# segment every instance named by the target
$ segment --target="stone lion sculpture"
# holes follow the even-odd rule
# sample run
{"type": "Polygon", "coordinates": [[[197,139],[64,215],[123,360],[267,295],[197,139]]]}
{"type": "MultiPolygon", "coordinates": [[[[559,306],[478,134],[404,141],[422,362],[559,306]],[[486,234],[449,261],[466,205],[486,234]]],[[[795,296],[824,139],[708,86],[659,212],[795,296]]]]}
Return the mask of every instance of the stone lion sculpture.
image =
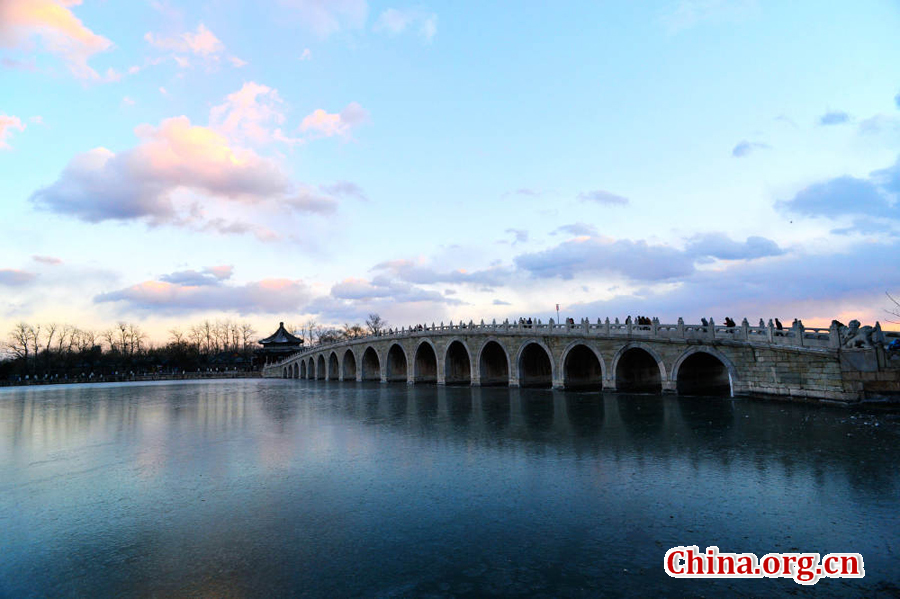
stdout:
{"type": "Polygon", "coordinates": [[[841,338],[843,347],[856,348],[873,348],[876,344],[883,343],[883,336],[879,322],[875,327],[869,326],[860,326],[860,322],[855,319],[850,321],[849,325],[841,328],[841,338]]]}

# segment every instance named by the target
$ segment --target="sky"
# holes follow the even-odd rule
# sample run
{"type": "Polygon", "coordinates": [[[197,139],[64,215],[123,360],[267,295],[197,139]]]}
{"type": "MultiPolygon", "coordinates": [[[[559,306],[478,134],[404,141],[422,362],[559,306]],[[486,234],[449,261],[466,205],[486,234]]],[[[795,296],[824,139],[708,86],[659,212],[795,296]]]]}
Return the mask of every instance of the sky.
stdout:
{"type": "Polygon", "coordinates": [[[264,337],[280,322],[359,323],[375,311],[392,325],[531,317],[591,318],[655,315],[663,321],[802,319],[807,326],[828,326],[832,318],[890,325],[888,292],[900,297],[900,2],[893,0],[848,2],[739,0],[663,0],[643,2],[382,2],[374,0],[0,0],[0,333],[20,322],[64,322],[101,331],[119,321],[138,323],[159,343],[171,328],[217,318],[251,322],[264,337]]]}

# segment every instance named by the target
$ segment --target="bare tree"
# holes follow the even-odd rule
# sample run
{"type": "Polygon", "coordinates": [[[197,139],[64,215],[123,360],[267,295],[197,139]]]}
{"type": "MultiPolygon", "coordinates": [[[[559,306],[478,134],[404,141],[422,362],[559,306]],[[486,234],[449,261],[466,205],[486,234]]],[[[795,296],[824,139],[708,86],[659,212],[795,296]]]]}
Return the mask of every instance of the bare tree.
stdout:
{"type": "MultiPolygon", "coordinates": [[[[889,293],[885,292],[887,296],[894,305],[892,308],[884,310],[895,317],[900,318],[900,302],[889,293]]],[[[890,320],[886,321],[895,324],[900,324],[900,321],[890,320]]]]}
{"type": "Polygon", "coordinates": [[[101,332],[101,339],[105,341],[109,347],[110,351],[117,351],[116,342],[116,330],[112,328],[108,328],[101,332]]]}
{"type": "Polygon", "coordinates": [[[35,370],[37,367],[37,362],[40,349],[41,325],[39,324],[35,327],[29,327],[29,335],[32,345],[32,352],[35,370]]]}
{"type": "Polygon", "coordinates": [[[8,335],[9,340],[7,346],[12,353],[18,358],[24,359],[27,367],[29,352],[30,337],[31,326],[23,321],[19,321],[8,335]]]}
{"type": "Polygon", "coordinates": [[[185,336],[179,327],[174,327],[168,331],[171,339],[171,342],[177,345],[181,345],[184,341],[185,336]]]}
{"type": "Polygon", "coordinates": [[[362,336],[366,333],[365,329],[357,323],[352,325],[345,323],[341,332],[342,336],[347,339],[352,339],[357,338],[362,336]]]}
{"type": "Polygon", "coordinates": [[[72,336],[77,338],[75,344],[81,352],[92,350],[97,344],[98,338],[97,332],[86,329],[76,329],[75,334],[72,336]]]}
{"type": "Polygon", "coordinates": [[[334,328],[329,328],[317,327],[316,336],[317,334],[317,342],[320,344],[332,343],[341,340],[342,336],[341,332],[334,328]]]}
{"type": "Polygon", "coordinates": [[[72,325],[64,324],[60,327],[56,350],[58,355],[68,354],[72,351],[74,333],[76,329],[72,325]]]}
{"type": "Polygon", "coordinates": [[[366,324],[369,330],[372,335],[378,335],[386,328],[388,323],[380,317],[380,315],[376,313],[371,313],[366,320],[366,324]]]}
{"type": "Polygon", "coordinates": [[[255,331],[249,323],[241,323],[240,327],[240,331],[242,344],[242,349],[246,350],[250,342],[251,337],[255,334],[255,331]]]}
{"type": "Polygon", "coordinates": [[[132,323],[130,323],[128,329],[128,339],[130,354],[133,355],[140,352],[143,347],[143,343],[147,340],[147,335],[141,330],[139,326],[132,323]]]}

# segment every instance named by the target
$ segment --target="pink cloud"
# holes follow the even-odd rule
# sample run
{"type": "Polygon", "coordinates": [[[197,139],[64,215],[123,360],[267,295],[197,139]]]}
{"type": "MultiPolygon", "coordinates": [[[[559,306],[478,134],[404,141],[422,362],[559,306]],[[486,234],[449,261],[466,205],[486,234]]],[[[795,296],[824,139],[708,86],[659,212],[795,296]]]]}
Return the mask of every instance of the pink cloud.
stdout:
{"type": "Polygon", "coordinates": [[[80,5],[82,0],[2,0],[0,4],[0,46],[11,48],[24,48],[31,38],[36,37],[40,39],[45,50],[60,57],[67,63],[72,74],[79,78],[99,80],[100,76],[87,63],[94,54],[108,50],[113,45],[110,40],[91,31],[73,14],[69,7],[80,5]]]}
{"type": "Polygon", "coordinates": [[[185,55],[191,55],[210,66],[217,64],[224,56],[236,69],[245,66],[247,62],[235,56],[225,54],[226,49],[224,44],[201,22],[195,31],[189,31],[168,37],[163,37],[148,31],[143,38],[153,47],[172,53],[170,57],[181,68],[189,68],[192,64],[191,60],[185,55]]]}
{"type": "Polygon", "coordinates": [[[7,150],[12,148],[7,141],[12,135],[12,130],[24,131],[26,127],[18,117],[4,114],[0,114],[0,150],[7,150]]]}
{"type": "Polygon", "coordinates": [[[259,145],[276,141],[288,143],[298,143],[303,140],[288,138],[279,127],[286,120],[282,111],[283,101],[276,90],[254,82],[245,82],[241,89],[227,96],[225,102],[212,108],[210,114],[210,126],[233,139],[239,139],[259,145]]]}
{"type": "Polygon", "coordinates": [[[264,314],[298,312],[309,300],[309,289],[303,281],[283,278],[272,278],[240,285],[216,284],[197,285],[163,281],[146,281],[115,291],[98,295],[94,299],[94,303],[117,303],[123,311],[136,312],[168,313],[173,314],[217,310],[235,312],[242,314],[264,314]]]}
{"type": "Polygon", "coordinates": [[[327,137],[338,136],[349,138],[352,128],[368,121],[370,115],[359,103],[352,102],[339,113],[333,114],[321,109],[317,109],[303,119],[300,129],[305,132],[309,132],[319,137],[327,137]]]}
{"type": "Polygon", "coordinates": [[[60,258],[49,256],[33,255],[32,259],[37,262],[50,265],[57,265],[62,264],[62,260],[60,258]]]}

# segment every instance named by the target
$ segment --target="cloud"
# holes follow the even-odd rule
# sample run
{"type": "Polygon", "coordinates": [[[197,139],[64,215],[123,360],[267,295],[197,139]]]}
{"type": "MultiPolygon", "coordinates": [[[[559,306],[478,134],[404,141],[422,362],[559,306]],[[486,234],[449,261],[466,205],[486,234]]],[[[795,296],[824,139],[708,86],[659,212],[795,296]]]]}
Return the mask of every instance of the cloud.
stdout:
{"type": "Polygon", "coordinates": [[[51,265],[57,265],[62,264],[62,260],[59,258],[50,256],[34,255],[33,254],[32,259],[36,262],[51,265]]]}
{"type": "Polygon", "coordinates": [[[433,13],[428,13],[417,9],[401,10],[389,8],[382,12],[373,26],[374,31],[387,33],[391,35],[399,35],[408,29],[417,31],[419,36],[427,42],[431,42],[437,31],[437,15],[433,13]]]}
{"type": "Polygon", "coordinates": [[[323,38],[345,29],[361,29],[364,25],[367,17],[368,7],[366,0],[281,0],[281,3],[295,9],[299,14],[304,25],[319,36],[323,38]]]}
{"type": "Polygon", "coordinates": [[[224,57],[236,68],[244,67],[247,62],[235,56],[225,55],[225,45],[201,22],[194,32],[189,31],[165,38],[148,31],[143,38],[152,46],[158,49],[171,52],[171,57],[181,69],[191,67],[191,61],[184,55],[192,55],[209,65],[217,63],[224,57]]]}
{"type": "Polygon", "coordinates": [[[577,197],[582,201],[589,201],[609,205],[627,205],[629,202],[628,198],[602,190],[593,190],[579,193],[577,197]]]}
{"type": "Polygon", "coordinates": [[[288,138],[279,127],[286,120],[282,111],[283,101],[276,90],[264,85],[253,82],[245,82],[239,91],[227,95],[224,103],[213,107],[210,112],[210,127],[233,139],[250,142],[257,145],[261,145],[275,141],[293,144],[303,140],[288,138]]]}
{"type": "Polygon", "coordinates": [[[563,233],[575,236],[598,236],[599,234],[595,226],[593,225],[580,222],[561,226],[554,230],[551,234],[555,235],[557,233],[563,233]]]}
{"type": "Polygon", "coordinates": [[[386,272],[403,281],[420,284],[457,283],[458,284],[465,283],[486,286],[502,286],[512,273],[508,270],[499,266],[483,270],[470,272],[462,269],[441,272],[423,264],[404,259],[398,259],[377,264],[370,270],[386,272]]]}
{"type": "Polygon", "coordinates": [[[9,286],[22,286],[27,284],[36,278],[37,274],[26,271],[15,269],[0,269],[0,285],[9,286]]]}
{"type": "Polygon", "coordinates": [[[185,32],[172,37],[160,37],[150,32],[145,33],[144,39],[151,45],[160,49],[203,56],[217,55],[224,51],[225,46],[204,24],[200,23],[197,28],[196,32],[185,32]]]}
{"type": "Polygon", "coordinates": [[[859,133],[863,135],[877,135],[883,133],[888,133],[896,135],[900,135],[900,118],[891,115],[877,114],[860,122],[859,127],[859,133]]]}
{"type": "Polygon", "coordinates": [[[359,103],[351,102],[340,113],[331,114],[322,109],[317,109],[303,119],[300,127],[301,131],[309,132],[315,137],[331,137],[336,135],[346,138],[351,138],[351,129],[369,120],[369,114],[359,103]]]}
{"type": "Polygon", "coordinates": [[[770,145],[759,142],[752,142],[744,140],[736,144],[732,150],[732,156],[737,157],[744,157],[748,155],[753,151],[760,149],[770,149],[770,145]]]}
{"type": "Polygon", "coordinates": [[[299,58],[300,61],[308,61],[312,59],[312,54],[310,49],[309,48],[305,48],[301,54],[299,58]]]}
{"type": "Polygon", "coordinates": [[[748,237],[745,242],[734,241],[723,233],[707,233],[695,236],[689,240],[686,251],[690,254],[700,257],[710,257],[722,260],[750,260],[765,257],[783,255],[784,251],[772,240],[758,236],[748,237]]]}
{"type": "Polygon", "coordinates": [[[369,280],[349,278],[333,286],[331,290],[331,297],[342,300],[363,300],[386,299],[399,303],[416,302],[424,301],[454,305],[458,305],[462,303],[459,299],[449,298],[436,291],[427,290],[403,281],[393,280],[382,275],[369,280]]]}
{"type": "Polygon", "coordinates": [[[0,5],[0,47],[19,48],[29,51],[28,42],[35,37],[40,39],[44,50],[59,57],[66,62],[71,73],[78,78],[98,80],[102,77],[88,65],[88,61],[94,54],[108,50],[113,45],[110,40],[91,31],[73,14],[69,7],[80,5],[82,0],[1,0],[0,5]]]}
{"type": "Polygon", "coordinates": [[[354,183],[346,181],[338,181],[330,185],[321,185],[320,189],[327,194],[340,197],[351,197],[361,201],[368,201],[368,198],[363,189],[354,183]]]}
{"type": "MultiPolygon", "coordinates": [[[[823,182],[813,184],[801,190],[790,200],[778,203],[777,207],[800,215],[834,217],[850,214],[891,217],[895,218],[900,217],[900,212],[889,204],[888,199],[876,183],[868,179],[861,179],[849,176],[842,176],[823,182]]],[[[885,171],[886,183],[890,181],[885,171]]]]}
{"type": "Polygon", "coordinates": [[[11,147],[7,140],[11,138],[13,130],[24,131],[26,127],[18,117],[4,114],[0,114],[0,150],[9,150],[11,147]]]}
{"type": "Polygon", "coordinates": [[[840,111],[830,111],[819,117],[819,124],[825,126],[842,124],[846,123],[850,120],[850,116],[846,112],[840,111]]]}
{"type": "Polygon", "coordinates": [[[642,240],[636,241],[623,239],[614,241],[592,237],[571,239],[547,250],[517,256],[514,261],[518,268],[538,278],[560,277],[564,279],[570,279],[579,274],[615,273],[630,279],[640,281],[660,281],[680,278],[694,273],[694,259],[688,253],[666,245],[651,245],[642,240]]]}
{"type": "Polygon", "coordinates": [[[530,188],[519,188],[511,192],[507,192],[502,195],[506,196],[514,194],[517,195],[521,195],[531,197],[537,197],[543,194],[542,190],[538,190],[530,188]]]}
{"type": "Polygon", "coordinates": [[[141,220],[151,225],[167,224],[228,233],[252,232],[262,239],[272,238],[271,232],[257,225],[225,220],[221,213],[229,214],[241,206],[263,208],[284,214],[290,210],[318,214],[333,212],[337,205],[335,199],[311,192],[306,186],[292,183],[276,163],[250,150],[231,145],[224,135],[207,127],[191,125],[186,116],[164,120],[158,127],[143,124],[134,131],[141,141],[136,147],[117,153],[104,148],[98,148],[75,156],[54,183],[33,193],[30,200],[38,207],[89,222],[141,220]]]}
{"type": "Polygon", "coordinates": [[[512,228],[505,229],[505,233],[509,233],[513,235],[513,245],[518,243],[522,243],[527,242],[529,238],[529,234],[527,230],[524,230],[512,228]]]}
{"type": "Polygon", "coordinates": [[[252,202],[275,196],[285,196],[289,190],[289,183],[276,164],[248,150],[231,147],[224,136],[206,127],[191,125],[186,116],[165,119],[158,128],[143,124],[134,130],[141,142],[137,147],[117,154],[103,147],[75,156],[55,183],[34,193],[31,199],[39,206],[91,222],[149,217],[154,222],[175,222],[176,216],[171,196],[177,188],[188,188],[202,193],[238,201],[252,202]]]}
{"type": "Polygon", "coordinates": [[[854,218],[850,226],[832,229],[830,232],[836,235],[850,235],[855,233],[863,235],[894,238],[900,237],[900,223],[884,219],[880,219],[865,217],[854,218]]]}
{"type": "Polygon", "coordinates": [[[224,281],[230,279],[233,273],[233,267],[229,265],[223,265],[205,268],[203,271],[190,270],[180,271],[164,275],[158,278],[160,281],[183,286],[199,286],[220,285],[224,281]]]}
{"type": "Polygon", "coordinates": [[[337,208],[337,202],[334,198],[316,193],[307,188],[303,188],[290,197],[284,200],[284,204],[300,211],[312,213],[326,214],[335,212],[337,208]]]}
{"type": "Polygon", "coordinates": [[[164,280],[147,281],[118,290],[97,295],[93,298],[94,303],[116,303],[121,311],[155,314],[183,314],[213,310],[217,311],[236,312],[242,315],[253,314],[269,314],[299,312],[308,301],[310,296],[307,286],[303,281],[283,278],[272,278],[240,285],[213,282],[214,276],[205,278],[193,271],[185,271],[167,276],[177,280],[173,282],[164,280]],[[195,273],[200,278],[192,280],[189,273],[195,273]]]}
{"type": "Polygon", "coordinates": [[[900,108],[900,92],[898,92],[898,94],[894,97],[895,105],[898,107],[896,108],[900,108]]]}
{"type": "Polygon", "coordinates": [[[498,299],[494,299],[492,303],[492,305],[499,306],[506,306],[513,305],[509,302],[508,302],[498,299]]]}
{"type": "Polygon", "coordinates": [[[838,252],[815,255],[801,253],[787,254],[771,260],[736,262],[723,269],[697,271],[677,285],[653,289],[640,289],[610,299],[573,305],[572,312],[593,315],[619,315],[641,313],[657,315],[672,322],[681,315],[691,322],[702,316],[715,316],[718,322],[728,314],[739,322],[745,315],[753,326],[761,316],[766,319],[776,316],[787,322],[796,317],[820,320],[825,327],[831,318],[846,320],[856,317],[873,324],[883,306],[883,292],[890,282],[900,280],[900,261],[895,259],[900,251],[900,242],[888,243],[859,243],[838,252]]]}

